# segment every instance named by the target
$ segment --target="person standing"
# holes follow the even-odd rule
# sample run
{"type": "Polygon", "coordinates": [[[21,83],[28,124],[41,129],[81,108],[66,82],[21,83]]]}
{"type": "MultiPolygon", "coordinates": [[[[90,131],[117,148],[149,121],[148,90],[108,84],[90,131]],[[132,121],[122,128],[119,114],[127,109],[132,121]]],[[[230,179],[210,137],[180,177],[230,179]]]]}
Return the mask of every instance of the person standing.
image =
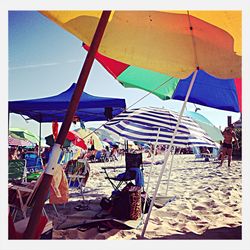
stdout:
{"type": "Polygon", "coordinates": [[[239,148],[238,141],[236,137],[236,135],[234,131],[234,126],[232,123],[230,126],[226,128],[222,134],[223,134],[224,138],[223,145],[222,143],[222,148],[221,161],[219,166],[222,166],[224,159],[227,153],[228,155],[228,167],[230,167],[230,164],[232,159],[233,143],[232,145],[233,138],[236,143],[236,147],[237,149],[239,148]]]}

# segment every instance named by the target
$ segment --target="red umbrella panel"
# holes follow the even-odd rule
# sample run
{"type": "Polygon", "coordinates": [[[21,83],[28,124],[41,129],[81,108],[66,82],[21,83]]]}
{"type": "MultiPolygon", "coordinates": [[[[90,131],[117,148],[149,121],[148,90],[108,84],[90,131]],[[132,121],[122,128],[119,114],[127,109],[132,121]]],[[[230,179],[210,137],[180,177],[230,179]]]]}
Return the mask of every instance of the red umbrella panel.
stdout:
{"type": "Polygon", "coordinates": [[[67,139],[72,142],[75,146],[81,147],[82,149],[87,150],[87,146],[84,141],[79,134],[75,131],[69,131],[66,137],[66,139],[67,139]]]}

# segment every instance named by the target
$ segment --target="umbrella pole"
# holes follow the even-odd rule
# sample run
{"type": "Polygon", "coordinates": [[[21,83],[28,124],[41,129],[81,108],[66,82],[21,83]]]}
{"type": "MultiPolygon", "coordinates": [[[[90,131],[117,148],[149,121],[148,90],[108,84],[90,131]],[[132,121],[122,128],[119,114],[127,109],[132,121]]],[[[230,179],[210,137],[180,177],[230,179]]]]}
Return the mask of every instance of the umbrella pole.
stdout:
{"type": "Polygon", "coordinates": [[[173,153],[170,166],[169,170],[167,183],[166,196],[167,197],[169,187],[169,183],[172,169],[175,152],[175,148],[177,147],[173,147],[173,153]]]}
{"type": "Polygon", "coordinates": [[[142,219],[144,216],[145,209],[146,207],[146,203],[148,195],[149,183],[150,183],[153,167],[153,162],[154,164],[156,150],[158,143],[160,132],[160,126],[158,129],[157,137],[154,145],[153,156],[151,162],[150,170],[147,182],[145,197],[145,200],[143,208],[143,214],[142,219]]]}
{"type": "Polygon", "coordinates": [[[79,76],[75,90],[72,97],[63,122],[58,135],[56,142],[53,147],[51,155],[49,161],[41,182],[38,188],[37,194],[33,209],[26,229],[23,236],[24,239],[34,239],[36,231],[38,226],[38,222],[40,218],[42,211],[50,186],[53,176],[55,167],[57,163],[61,150],[61,145],[63,145],[65,139],[70,127],[71,123],[79,102],[82,93],[84,88],[97,51],[106,27],[111,11],[103,11],[99,22],[94,35],[90,48],[79,76]]]}
{"type": "Polygon", "coordinates": [[[178,128],[185,109],[186,108],[186,104],[190,95],[195,79],[198,71],[198,69],[199,71],[198,66],[194,73],[189,87],[180,113],[173,135],[165,157],[164,162],[162,166],[161,170],[156,186],[149,209],[144,225],[141,235],[141,237],[144,237],[148,223],[151,213],[156,197],[164,171],[166,167],[170,152],[173,145],[178,128]]]}

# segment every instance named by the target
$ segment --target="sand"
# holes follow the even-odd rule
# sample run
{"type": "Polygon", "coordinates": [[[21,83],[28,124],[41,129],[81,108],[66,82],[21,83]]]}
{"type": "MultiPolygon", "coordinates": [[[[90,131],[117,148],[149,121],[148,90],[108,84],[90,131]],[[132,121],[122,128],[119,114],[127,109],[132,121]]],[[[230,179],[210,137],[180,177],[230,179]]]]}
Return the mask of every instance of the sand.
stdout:
{"type": "MultiPolygon", "coordinates": [[[[213,160],[206,162],[202,159],[195,159],[195,155],[176,155],[174,159],[168,191],[167,198],[166,195],[168,171],[165,172],[161,182],[157,196],[157,202],[163,203],[170,198],[174,199],[162,208],[153,207],[148,226],[143,239],[241,239],[242,214],[242,180],[241,172],[242,162],[234,160],[231,164],[231,167],[227,167],[227,159],[222,167],[218,167],[218,162],[213,160]]],[[[119,162],[113,163],[91,163],[91,169],[90,176],[84,191],[84,202],[80,196],[74,196],[75,190],[70,190],[71,197],[68,203],[64,205],[56,205],[59,215],[58,217],[50,204],[46,204],[45,208],[49,217],[54,222],[53,239],[96,239],[119,240],[141,239],[140,237],[142,229],[140,225],[141,220],[135,221],[131,229],[122,229],[116,228],[103,232],[99,232],[97,224],[82,232],[75,227],[63,230],[59,227],[67,224],[70,226],[82,223],[93,218],[101,209],[99,204],[102,197],[110,195],[113,189],[111,185],[105,177],[102,166],[119,166],[124,165],[124,158],[120,158],[119,162]],[[77,211],[73,208],[83,202],[86,206],[85,211],[77,211]]],[[[153,165],[153,172],[150,183],[148,193],[152,196],[162,164],[153,165]]],[[[150,164],[145,164],[144,173],[145,183],[146,185],[150,167],[150,164]]],[[[157,155],[155,159],[159,164],[163,159],[164,155],[157,155]]],[[[142,159],[146,162],[151,162],[144,154],[142,159]]],[[[117,174],[120,172],[116,170],[113,174],[117,174]]]]}

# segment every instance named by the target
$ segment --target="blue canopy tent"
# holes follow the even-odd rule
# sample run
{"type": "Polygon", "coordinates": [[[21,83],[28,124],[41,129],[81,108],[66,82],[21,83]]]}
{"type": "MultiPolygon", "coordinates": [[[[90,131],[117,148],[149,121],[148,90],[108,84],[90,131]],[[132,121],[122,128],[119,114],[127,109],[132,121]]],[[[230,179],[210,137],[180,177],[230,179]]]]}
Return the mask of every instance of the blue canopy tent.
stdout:
{"type": "MultiPolygon", "coordinates": [[[[29,117],[28,119],[32,119],[40,123],[40,129],[39,136],[41,139],[41,123],[50,122],[54,121],[63,122],[69,105],[76,86],[74,82],[70,87],[70,88],[63,92],[59,94],[54,96],[36,99],[23,100],[13,101],[9,101],[9,113],[14,113],[29,117]]],[[[85,122],[90,121],[103,121],[108,120],[122,112],[126,107],[125,99],[118,98],[102,97],[94,96],[83,92],[80,99],[78,107],[75,113],[75,116],[79,117],[80,120],[85,122]]],[[[39,142],[39,149],[40,147],[40,140],[39,142]]]]}
{"type": "MultiPolygon", "coordinates": [[[[57,95],[49,97],[37,99],[24,100],[16,101],[9,101],[9,113],[14,113],[26,116],[41,123],[46,122],[50,122],[54,121],[63,122],[65,115],[69,105],[70,101],[75,89],[76,85],[77,84],[73,83],[70,88],[63,92],[57,95]]],[[[106,97],[100,97],[91,95],[83,92],[81,96],[79,104],[75,114],[77,116],[83,121],[99,121],[108,120],[109,115],[115,116],[123,111],[126,107],[125,99],[114,98],[106,97]]]]}

